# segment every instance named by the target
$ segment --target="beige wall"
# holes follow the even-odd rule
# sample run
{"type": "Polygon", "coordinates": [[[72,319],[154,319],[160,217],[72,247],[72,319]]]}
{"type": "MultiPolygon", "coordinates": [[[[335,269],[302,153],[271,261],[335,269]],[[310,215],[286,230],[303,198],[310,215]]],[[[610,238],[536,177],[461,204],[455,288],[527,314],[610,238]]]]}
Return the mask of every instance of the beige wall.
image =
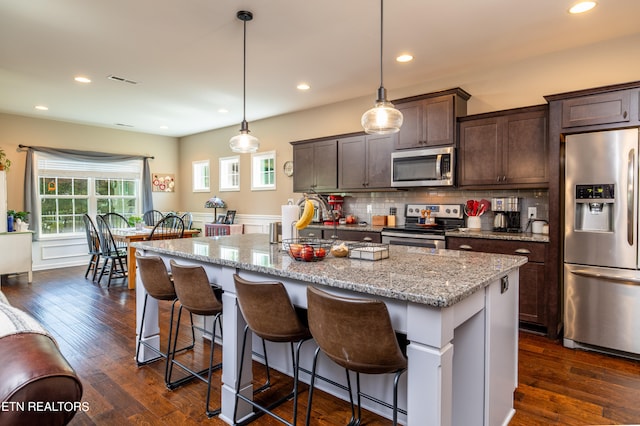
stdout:
{"type": "MultiPolygon", "coordinates": [[[[124,154],[135,154],[156,156],[150,163],[151,172],[178,173],[179,155],[177,138],[151,135],[115,129],[104,128],[0,113],[0,145],[6,152],[12,163],[11,170],[7,173],[8,201],[8,209],[21,210],[25,207],[23,201],[24,172],[26,152],[18,152],[18,145],[41,146],[60,148],[88,150],[124,154]]],[[[179,209],[178,193],[154,193],[154,206],[162,210],[179,209]]]]}
{"type": "MultiPolygon", "coordinates": [[[[260,140],[260,152],[276,150],[276,191],[251,191],[251,154],[240,154],[240,192],[220,192],[218,158],[236,155],[229,149],[229,139],[238,133],[240,125],[181,138],[180,142],[181,158],[180,165],[181,201],[186,211],[205,211],[203,207],[206,200],[216,194],[225,201],[230,209],[234,209],[240,214],[256,214],[279,215],[283,204],[290,198],[298,199],[301,195],[293,193],[292,178],[285,175],[282,170],[284,162],[292,159],[292,146],[288,142],[357,131],[361,131],[359,124],[361,114],[369,105],[372,99],[356,100],[335,104],[330,107],[322,107],[249,123],[250,132],[260,140]],[[190,185],[191,173],[191,161],[206,160],[211,161],[211,193],[192,193],[190,185]]],[[[293,167],[305,167],[302,163],[293,167]]]]}

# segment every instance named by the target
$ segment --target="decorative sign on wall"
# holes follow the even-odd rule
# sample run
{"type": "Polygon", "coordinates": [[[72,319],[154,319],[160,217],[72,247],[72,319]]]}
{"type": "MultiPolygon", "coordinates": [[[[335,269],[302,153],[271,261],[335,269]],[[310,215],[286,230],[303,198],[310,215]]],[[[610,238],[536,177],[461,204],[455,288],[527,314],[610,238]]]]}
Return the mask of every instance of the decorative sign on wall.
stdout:
{"type": "Polygon", "coordinates": [[[158,173],[153,175],[152,180],[152,191],[157,192],[175,192],[175,174],[170,174],[158,173]]]}

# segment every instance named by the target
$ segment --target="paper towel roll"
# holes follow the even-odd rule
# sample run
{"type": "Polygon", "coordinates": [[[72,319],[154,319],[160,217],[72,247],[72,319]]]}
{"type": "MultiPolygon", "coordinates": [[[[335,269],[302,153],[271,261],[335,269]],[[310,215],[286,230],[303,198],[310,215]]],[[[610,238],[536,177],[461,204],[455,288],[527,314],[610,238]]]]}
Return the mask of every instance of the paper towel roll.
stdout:
{"type": "Polygon", "coordinates": [[[282,239],[285,240],[296,238],[298,238],[298,234],[297,229],[293,225],[299,218],[300,214],[300,210],[298,205],[281,205],[282,215],[282,239]]]}

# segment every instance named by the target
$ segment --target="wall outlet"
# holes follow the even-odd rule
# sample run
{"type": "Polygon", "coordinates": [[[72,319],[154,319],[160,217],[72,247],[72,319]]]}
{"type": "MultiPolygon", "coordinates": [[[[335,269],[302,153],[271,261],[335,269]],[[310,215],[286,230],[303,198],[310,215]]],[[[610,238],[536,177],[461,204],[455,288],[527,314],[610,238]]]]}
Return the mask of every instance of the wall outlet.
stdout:
{"type": "Polygon", "coordinates": [[[529,219],[533,218],[537,218],[537,208],[535,207],[528,207],[528,213],[527,218],[529,219]]]}
{"type": "Polygon", "coordinates": [[[367,208],[367,214],[372,214],[373,212],[373,208],[372,204],[367,204],[366,210],[367,208]]]}

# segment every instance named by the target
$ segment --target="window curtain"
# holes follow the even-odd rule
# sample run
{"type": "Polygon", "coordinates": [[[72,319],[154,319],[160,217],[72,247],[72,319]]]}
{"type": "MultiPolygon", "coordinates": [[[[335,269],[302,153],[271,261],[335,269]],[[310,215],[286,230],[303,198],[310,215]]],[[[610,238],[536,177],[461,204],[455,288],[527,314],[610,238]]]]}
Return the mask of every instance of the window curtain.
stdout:
{"type": "Polygon", "coordinates": [[[60,156],[69,159],[79,161],[97,162],[112,161],[143,160],[142,185],[141,195],[142,201],[142,211],[153,210],[153,204],[151,178],[149,163],[149,159],[153,159],[153,157],[138,155],[126,155],[98,152],[67,149],[61,149],[46,147],[39,147],[19,145],[20,148],[27,150],[25,173],[24,198],[25,210],[31,212],[29,220],[30,229],[35,230],[39,229],[39,215],[35,213],[35,208],[38,204],[39,190],[38,192],[37,168],[34,163],[34,152],[41,152],[60,156]]]}

